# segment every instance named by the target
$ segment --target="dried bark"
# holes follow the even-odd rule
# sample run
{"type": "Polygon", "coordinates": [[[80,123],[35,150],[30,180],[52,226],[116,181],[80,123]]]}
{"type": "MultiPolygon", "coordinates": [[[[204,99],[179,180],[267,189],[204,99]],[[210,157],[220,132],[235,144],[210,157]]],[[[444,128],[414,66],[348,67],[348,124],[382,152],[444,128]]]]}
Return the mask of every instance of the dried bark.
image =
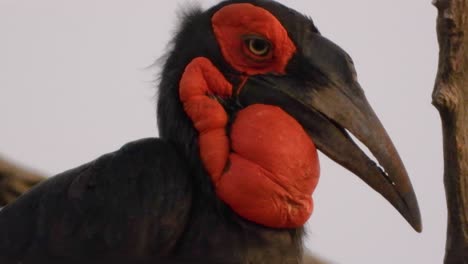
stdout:
{"type": "Polygon", "coordinates": [[[448,220],[447,239],[445,263],[468,263],[468,0],[434,0],[433,4],[438,8],[439,14],[437,22],[437,27],[440,49],[439,69],[433,95],[433,104],[439,110],[442,120],[444,140],[444,152],[445,168],[444,179],[447,196],[448,212],[448,220]]]}
{"type": "Polygon", "coordinates": [[[26,169],[17,166],[0,158],[0,206],[3,206],[14,201],[19,196],[27,191],[32,187],[44,179],[44,177],[38,174],[26,169]]]}
{"type": "Polygon", "coordinates": [[[326,262],[322,260],[317,257],[314,256],[310,253],[305,253],[303,259],[303,264],[326,264],[326,262]]]}

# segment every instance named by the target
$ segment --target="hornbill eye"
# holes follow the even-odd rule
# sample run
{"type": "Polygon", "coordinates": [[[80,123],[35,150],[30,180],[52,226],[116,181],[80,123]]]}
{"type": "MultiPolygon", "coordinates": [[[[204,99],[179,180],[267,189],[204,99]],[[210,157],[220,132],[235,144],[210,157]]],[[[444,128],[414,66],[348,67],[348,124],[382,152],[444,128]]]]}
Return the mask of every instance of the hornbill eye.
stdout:
{"type": "Polygon", "coordinates": [[[264,38],[259,36],[253,35],[249,35],[244,37],[244,43],[248,53],[253,56],[257,58],[263,59],[271,56],[272,46],[270,42],[264,38]]]}

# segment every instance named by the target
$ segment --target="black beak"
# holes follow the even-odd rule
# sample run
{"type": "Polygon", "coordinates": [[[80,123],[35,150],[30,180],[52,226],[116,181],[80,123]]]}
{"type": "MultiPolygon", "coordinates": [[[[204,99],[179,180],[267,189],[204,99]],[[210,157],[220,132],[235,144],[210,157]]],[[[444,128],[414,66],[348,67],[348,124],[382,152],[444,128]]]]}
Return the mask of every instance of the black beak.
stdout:
{"type": "Polygon", "coordinates": [[[319,150],[335,161],[355,174],[390,202],[417,232],[422,232],[421,219],[417,200],[409,178],[402,162],[391,140],[377,117],[367,101],[364,93],[355,79],[353,69],[348,55],[337,46],[319,35],[313,35],[308,41],[308,50],[303,51],[290,68],[291,72],[284,76],[266,75],[250,77],[240,91],[238,99],[241,105],[245,106],[259,103],[279,106],[297,120],[309,134],[319,150]],[[377,163],[368,157],[351,138],[350,133],[358,139],[370,150],[377,160],[377,163]]]}

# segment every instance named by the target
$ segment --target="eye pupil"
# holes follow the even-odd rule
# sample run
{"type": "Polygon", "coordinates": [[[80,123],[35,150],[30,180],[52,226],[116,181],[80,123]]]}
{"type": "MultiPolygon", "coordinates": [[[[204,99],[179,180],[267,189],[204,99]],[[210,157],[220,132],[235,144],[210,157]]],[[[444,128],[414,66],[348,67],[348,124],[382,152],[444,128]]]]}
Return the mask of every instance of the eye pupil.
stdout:
{"type": "Polygon", "coordinates": [[[255,50],[259,51],[263,51],[263,50],[267,49],[267,43],[265,41],[256,39],[252,41],[252,46],[255,50]]]}

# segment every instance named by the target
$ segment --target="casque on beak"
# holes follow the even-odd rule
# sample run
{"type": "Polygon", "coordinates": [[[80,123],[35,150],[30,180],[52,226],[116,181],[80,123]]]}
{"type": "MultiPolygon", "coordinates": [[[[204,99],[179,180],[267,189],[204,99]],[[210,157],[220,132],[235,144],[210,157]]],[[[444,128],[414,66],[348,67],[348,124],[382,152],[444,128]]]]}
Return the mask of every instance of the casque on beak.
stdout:
{"type": "Polygon", "coordinates": [[[386,199],[395,207],[416,231],[421,232],[422,228],[419,208],[415,194],[405,168],[390,138],[368,102],[355,76],[355,72],[350,58],[341,48],[318,34],[308,35],[300,46],[303,47],[295,56],[288,67],[286,75],[258,75],[249,78],[239,92],[238,97],[239,103],[244,106],[255,104],[267,104],[279,106],[291,115],[303,126],[314,142],[319,150],[335,161],[355,174],[386,199]],[[349,132],[358,139],[370,150],[378,161],[374,161],[365,154],[352,139],[349,132]]]}

